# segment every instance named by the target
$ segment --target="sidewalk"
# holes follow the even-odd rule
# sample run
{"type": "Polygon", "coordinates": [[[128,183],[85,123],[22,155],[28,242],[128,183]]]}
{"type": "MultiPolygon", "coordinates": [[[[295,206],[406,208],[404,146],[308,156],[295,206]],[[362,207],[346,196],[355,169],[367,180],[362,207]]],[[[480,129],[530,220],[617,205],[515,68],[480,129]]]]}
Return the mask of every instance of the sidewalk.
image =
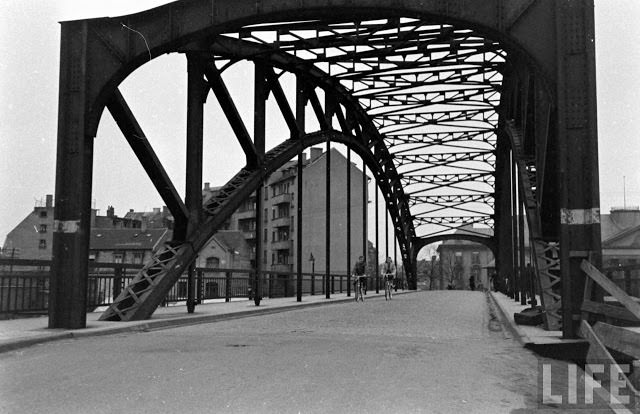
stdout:
{"type": "Polygon", "coordinates": [[[529,326],[516,324],[514,318],[514,313],[518,313],[525,309],[530,307],[530,305],[522,305],[502,293],[489,291],[489,295],[500,311],[503,324],[509,329],[512,334],[523,346],[540,345],[547,346],[582,343],[587,342],[582,339],[562,339],[562,331],[550,331],[544,330],[542,326],[529,326]]]}
{"type": "MultiPolygon", "coordinates": [[[[347,297],[345,293],[331,294],[331,299],[326,299],[325,295],[303,296],[301,302],[297,302],[295,297],[263,299],[259,306],[255,306],[254,302],[247,299],[235,299],[230,302],[222,301],[197,305],[194,313],[188,314],[184,305],[161,307],[156,310],[150,319],[141,321],[119,322],[99,321],[102,312],[95,312],[87,313],[86,328],[82,329],[48,329],[48,316],[4,320],[0,320],[0,353],[41,343],[63,339],[78,338],[129,332],[136,332],[168,328],[183,325],[206,323],[258,315],[262,315],[315,306],[353,301],[353,292],[351,297],[347,297]]],[[[366,300],[374,299],[379,300],[384,300],[384,289],[378,294],[372,291],[367,292],[366,300]]],[[[404,294],[412,291],[399,291],[394,294],[404,294]]]]}

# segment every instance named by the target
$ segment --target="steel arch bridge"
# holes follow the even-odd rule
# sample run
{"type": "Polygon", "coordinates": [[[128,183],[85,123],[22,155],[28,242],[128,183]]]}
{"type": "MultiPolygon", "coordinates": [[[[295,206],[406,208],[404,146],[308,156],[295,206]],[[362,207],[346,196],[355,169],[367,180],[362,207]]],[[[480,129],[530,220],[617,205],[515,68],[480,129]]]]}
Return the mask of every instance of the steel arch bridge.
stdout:
{"type": "Polygon", "coordinates": [[[583,282],[578,263],[585,255],[598,262],[600,243],[593,21],[592,0],[428,0],[418,1],[364,0],[182,0],[129,16],[62,22],[62,35],[53,273],[50,303],[49,327],[84,328],[94,139],[102,113],[108,109],[177,222],[173,242],[157,253],[102,317],[106,320],[147,319],[201,248],[245,198],[260,188],[263,179],[308,146],[329,141],[342,143],[362,157],[385,199],[410,283],[415,288],[415,265],[418,251],[428,244],[456,237],[484,243],[494,251],[498,272],[509,275],[516,291],[524,268],[525,220],[548,330],[562,328],[565,335],[573,337],[579,318],[583,282]],[[165,53],[183,53],[188,61],[187,187],[184,201],[178,194],[117,87],[140,66],[165,53]],[[203,203],[201,194],[203,103],[210,89],[215,94],[245,154],[246,164],[215,198],[203,203]],[[220,74],[239,61],[252,61],[255,67],[255,113],[253,134],[249,133],[220,74]],[[265,153],[265,100],[272,94],[290,131],[280,145],[265,153]],[[293,73],[297,80],[295,96],[287,96],[279,81],[283,73],[293,73]],[[305,128],[305,106],[311,106],[321,130],[309,133],[305,128]],[[492,229],[491,237],[473,226],[492,229]]]}

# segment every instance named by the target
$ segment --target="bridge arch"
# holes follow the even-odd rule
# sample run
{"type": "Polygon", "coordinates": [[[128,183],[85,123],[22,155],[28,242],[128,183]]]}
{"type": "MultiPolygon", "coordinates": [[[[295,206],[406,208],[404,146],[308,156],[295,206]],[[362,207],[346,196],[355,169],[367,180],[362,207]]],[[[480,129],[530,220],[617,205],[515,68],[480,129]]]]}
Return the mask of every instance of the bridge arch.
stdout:
{"type": "MultiPolygon", "coordinates": [[[[454,224],[474,222],[496,227],[496,245],[506,246],[515,212],[505,208],[515,196],[520,198],[513,206],[525,204],[528,224],[540,255],[538,270],[545,275],[544,244],[563,240],[564,273],[571,269],[569,251],[598,251],[600,225],[591,221],[580,240],[569,238],[569,223],[561,221],[560,216],[574,210],[595,211],[597,207],[597,144],[595,122],[595,89],[592,3],[588,0],[553,2],[546,0],[489,0],[478,5],[459,0],[430,0],[418,3],[387,0],[326,0],[284,1],[184,0],[129,16],[68,22],[62,24],[59,133],[54,246],[54,270],[69,279],[52,285],[52,308],[62,308],[71,286],[75,286],[73,306],[49,317],[51,327],[84,326],[83,283],[86,273],[91,185],[92,141],[104,107],[120,114],[121,130],[134,134],[140,130],[116,87],[135,69],[162,53],[181,52],[191,56],[206,50],[231,31],[243,42],[260,29],[293,36],[296,29],[307,29],[313,24],[351,42],[369,29],[358,25],[367,18],[377,39],[390,40],[385,30],[396,29],[393,41],[414,40],[410,53],[397,48],[394,85],[412,63],[411,52],[435,53],[421,42],[424,33],[410,27],[414,21],[435,23],[436,28],[426,37],[448,44],[446,50],[460,58],[460,49],[494,53],[488,60],[475,64],[477,72],[465,73],[466,69],[444,67],[454,61],[441,60],[436,77],[447,76],[474,81],[473,75],[487,76],[486,91],[452,92],[458,96],[451,101],[446,92],[439,93],[443,102],[468,104],[480,95],[476,109],[456,113],[449,107],[444,118],[434,112],[415,113],[417,92],[404,85],[405,96],[367,96],[367,88],[375,89],[377,81],[352,65],[344,70],[361,89],[351,88],[345,95],[359,99],[341,101],[357,124],[344,127],[342,133],[359,133],[385,170],[385,178],[393,186],[399,226],[404,234],[408,261],[416,254],[415,239],[439,236],[415,231],[431,224],[454,230],[454,224]],[[463,154],[441,153],[417,154],[407,150],[388,152],[388,148],[419,145],[426,137],[437,146],[449,146],[477,138],[477,146],[463,154]],[[482,122],[459,132],[416,132],[415,117],[425,129],[441,120],[482,122]],[[426,170],[466,162],[466,172],[427,174],[426,170]],[[463,194],[420,193],[425,184],[431,188],[463,188],[463,194]],[[379,107],[392,100],[406,105],[400,110],[379,107]],[[506,172],[510,163],[516,164],[511,189],[506,172]],[[577,151],[567,151],[567,142],[585,142],[577,151]],[[557,165],[564,169],[563,182],[555,179],[557,165]],[[484,187],[477,193],[464,186],[469,182],[484,187]],[[460,216],[446,217],[442,211],[462,212],[460,216]],[[581,170],[596,171],[584,181],[581,170]],[[422,164],[416,171],[406,165],[422,164]],[[296,27],[278,26],[281,21],[296,27]],[[351,25],[346,36],[344,22],[351,25]],[[367,99],[376,105],[361,104],[367,99]]],[[[173,214],[187,222],[188,211],[174,189],[161,186],[167,182],[160,167],[150,166],[173,214]]],[[[274,49],[311,51],[300,44],[322,45],[322,39],[304,38],[273,42],[257,41],[274,49]]],[[[389,75],[390,58],[373,64],[356,48],[344,54],[359,54],[359,63],[389,75]]],[[[341,93],[335,72],[328,77],[319,72],[316,81],[337,96],[341,93]]],[[[546,313],[557,318],[550,326],[558,327],[557,313],[560,304],[557,293],[549,291],[552,302],[546,313]]],[[[310,75],[314,65],[303,67],[289,61],[287,70],[310,75]]],[[[569,324],[578,302],[573,297],[564,317],[569,324]]],[[[254,167],[261,154],[248,154],[247,167],[254,167]]],[[[340,60],[318,52],[315,61],[340,60]]],[[[152,155],[148,148],[138,148],[139,155],[152,155]]],[[[243,148],[250,153],[252,143],[245,138],[243,148]]],[[[541,285],[557,287],[557,274],[551,283],[541,285]]],[[[280,59],[275,52],[267,61],[280,59]]],[[[425,81],[416,74],[415,84],[425,81]]],[[[569,280],[561,286],[569,292],[569,280]]]]}

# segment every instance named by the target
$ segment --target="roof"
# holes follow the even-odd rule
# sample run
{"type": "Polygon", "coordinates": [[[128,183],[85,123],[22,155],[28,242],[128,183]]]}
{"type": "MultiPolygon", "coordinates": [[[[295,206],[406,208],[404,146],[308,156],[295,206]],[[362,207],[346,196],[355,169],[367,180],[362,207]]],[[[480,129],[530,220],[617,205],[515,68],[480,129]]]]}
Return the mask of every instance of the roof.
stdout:
{"type": "Polygon", "coordinates": [[[141,229],[92,229],[90,239],[90,250],[152,250],[161,242],[168,239],[171,235],[171,230],[164,228],[153,228],[142,231],[141,229]]]}
{"type": "MultiPolygon", "coordinates": [[[[485,236],[488,238],[493,236],[493,229],[486,227],[475,227],[472,225],[467,225],[457,229],[452,235],[469,235],[476,236],[480,237],[485,236]]],[[[441,243],[444,245],[478,245],[475,241],[461,240],[446,240],[441,243]]]]}
{"type": "Polygon", "coordinates": [[[603,242],[607,242],[608,240],[619,236],[621,233],[626,232],[630,229],[637,228],[640,224],[640,210],[630,210],[613,210],[611,214],[605,214],[601,215],[601,238],[603,242]]]}
{"type": "Polygon", "coordinates": [[[238,231],[232,231],[227,230],[223,231],[218,231],[213,237],[226,249],[230,251],[234,251],[245,250],[248,246],[242,232],[238,231]]]}

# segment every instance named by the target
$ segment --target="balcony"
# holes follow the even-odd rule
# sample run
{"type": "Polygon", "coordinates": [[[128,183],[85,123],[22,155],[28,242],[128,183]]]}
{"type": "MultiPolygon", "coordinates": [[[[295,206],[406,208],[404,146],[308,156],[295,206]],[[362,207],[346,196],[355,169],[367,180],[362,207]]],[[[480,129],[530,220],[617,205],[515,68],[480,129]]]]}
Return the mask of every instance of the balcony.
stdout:
{"type": "Polygon", "coordinates": [[[287,239],[287,240],[272,241],[270,246],[272,250],[290,250],[292,246],[292,241],[287,239]]]}
{"type": "Polygon", "coordinates": [[[255,218],[256,214],[256,211],[254,210],[246,210],[241,212],[239,211],[238,211],[235,213],[237,220],[242,220],[246,219],[255,218]]]}
{"type": "Polygon", "coordinates": [[[272,197],[271,200],[272,204],[275,205],[281,204],[290,203],[293,201],[293,195],[290,193],[283,193],[272,197]]]}
{"type": "Polygon", "coordinates": [[[242,231],[242,235],[244,239],[249,240],[254,240],[256,237],[256,232],[254,231],[242,231]]]}
{"type": "Polygon", "coordinates": [[[273,227],[286,227],[290,226],[291,222],[291,220],[289,216],[286,216],[282,217],[276,218],[271,221],[273,227]]]}

